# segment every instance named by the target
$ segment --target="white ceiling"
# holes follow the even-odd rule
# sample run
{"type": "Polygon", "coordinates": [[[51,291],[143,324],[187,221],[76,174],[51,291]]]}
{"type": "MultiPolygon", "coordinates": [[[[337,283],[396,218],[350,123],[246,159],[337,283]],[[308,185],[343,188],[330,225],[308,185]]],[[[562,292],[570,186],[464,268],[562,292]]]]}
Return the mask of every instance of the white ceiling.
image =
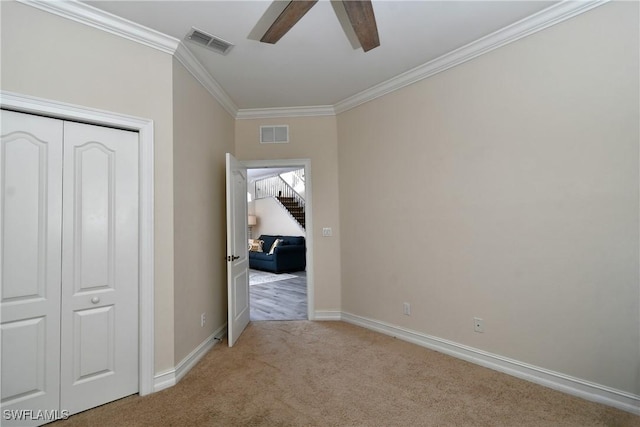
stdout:
{"type": "Polygon", "coordinates": [[[191,43],[184,43],[240,109],[333,105],[347,98],[544,9],[558,2],[550,1],[373,1],[381,46],[366,53],[353,47],[339,21],[335,9],[340,7],[326,0],[320,0],[275,46],[255,40],[256,26],[271,5],[271,1],[91,1],[87,4],[182,40],[193,26],[235,44],[227,55],[221,55],[191,43]]]}

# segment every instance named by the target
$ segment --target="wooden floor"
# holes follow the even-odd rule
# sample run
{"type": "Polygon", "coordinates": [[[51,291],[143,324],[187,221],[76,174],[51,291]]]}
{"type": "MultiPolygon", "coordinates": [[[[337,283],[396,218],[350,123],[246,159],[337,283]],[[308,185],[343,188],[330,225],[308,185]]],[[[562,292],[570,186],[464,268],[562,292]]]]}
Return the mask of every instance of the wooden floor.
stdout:
{"type": "Polygon", "coordinates": [[[306,271],[292,273],[296,278],[250,286],[250,321],[276,320],[307,320],[307,286],[306,271]]]}

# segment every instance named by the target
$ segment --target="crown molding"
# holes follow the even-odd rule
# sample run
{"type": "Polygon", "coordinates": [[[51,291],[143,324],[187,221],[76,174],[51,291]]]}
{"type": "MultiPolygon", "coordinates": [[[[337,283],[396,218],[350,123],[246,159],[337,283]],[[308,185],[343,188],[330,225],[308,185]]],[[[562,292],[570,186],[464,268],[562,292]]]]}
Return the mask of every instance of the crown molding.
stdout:
{"type": "Polygon", "coordinates": [[[321,106],[312,106],[290,107],[279,107],[259,109],[239,109],[235,119],[266,119],[271,118],[294,117],[325,116],[335,116],[335,111],[333,106],[329,105],[325,105],[321,106]]]}
{"type": "Polygon", "coordinates": [[[337,115],[365,103],[461,64],[484,54],[542,30],[609,2],[610,0],[576,1],[565,0],[561,2],[479,39],[417,67],[336,103],[334,107],[337,115]]]}
{"type": "Polygon", "coordinates": [[[385,95],[473,59],[481,55],[557,24],[609,2],[611,0],[565,0],[453,51],[345,99],[333,105],[294,107],[284,107],[257,109],[238,109],[230,97],[186,47],[177,39],[141,25],[77,1],[17,0],[22,3],[125,38],[175,56],[198,81],[208,90],[227,112],[237,119],[259,119],[289,117],[334,116],[385,95]]]}
{"type": "Polygon", "coordinates": [[[19,2],[50,13],[105,31],[147,46],[161,51],[166,53],[173,54],[177,48],[180,41],[175,38],[96,8],[87,4],[76,1],[56,1],[34,0],[18,0],[19,2]]]}
{"type": "Polygon", "coordinates": [[[234,119],[238,113],[238,109],[234,102],[215,79],[207,71],[188,48],[180,41],[175,51],[174,56],[207,90],[234,119]]]}
{"type": "Polygon", "coordinates": [[[96,28],[172,55],[201,83],[232,117],[235,117],[238,109],[228,95],[181,41],[173,37],[83,3],[75,1],[18,0],[20,3],[96,28]]]}

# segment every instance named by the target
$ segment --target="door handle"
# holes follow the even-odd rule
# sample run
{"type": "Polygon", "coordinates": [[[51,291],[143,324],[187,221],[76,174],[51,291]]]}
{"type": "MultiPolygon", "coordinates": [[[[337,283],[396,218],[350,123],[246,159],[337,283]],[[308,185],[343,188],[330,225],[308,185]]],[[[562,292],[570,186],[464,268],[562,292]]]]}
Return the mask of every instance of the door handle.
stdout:
{"type": "Polygon", "coordinates": [[[240,258],[240,256],[238,256],[232,255],[234,256],[229,256],[227,257],[227,261],[234,261],[240,258]]]}

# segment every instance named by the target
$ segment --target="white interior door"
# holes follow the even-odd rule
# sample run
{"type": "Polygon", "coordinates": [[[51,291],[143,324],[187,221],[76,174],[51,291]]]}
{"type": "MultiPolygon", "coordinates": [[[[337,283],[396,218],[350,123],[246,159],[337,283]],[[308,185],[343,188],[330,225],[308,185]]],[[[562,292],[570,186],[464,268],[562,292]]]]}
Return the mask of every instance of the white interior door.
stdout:
{"type": "Polygon", "coordinates": [[[63,121],[27,115],[2,110],[0,114],[1,135],[0,174],[1,185],[0,236],[0,267],[1,277],[0,294],[1,398],[3,413],[2,425],[38,425],[43,421],[6,419],[4,410],[17,411],[38,408],[52,410],[59,409],[60,325],[60,278],[62,203],[62,149],[63,121]]]}
{"type": "Polygon", "coordinates": [[[64,154],[62,292],[62,322],[61,407],[74,413],[138,392],[138,133],[70,122],[65,122],[64,154]]]}
{"type": "Polygon", "coordinates": [[[247,214],[247,169],[231,155],[226,153],[226,180],[227,238],[228,305],[228,340],[229,346],[233,346],[249,322],[250,318],[248,245],[247,214]]]}

